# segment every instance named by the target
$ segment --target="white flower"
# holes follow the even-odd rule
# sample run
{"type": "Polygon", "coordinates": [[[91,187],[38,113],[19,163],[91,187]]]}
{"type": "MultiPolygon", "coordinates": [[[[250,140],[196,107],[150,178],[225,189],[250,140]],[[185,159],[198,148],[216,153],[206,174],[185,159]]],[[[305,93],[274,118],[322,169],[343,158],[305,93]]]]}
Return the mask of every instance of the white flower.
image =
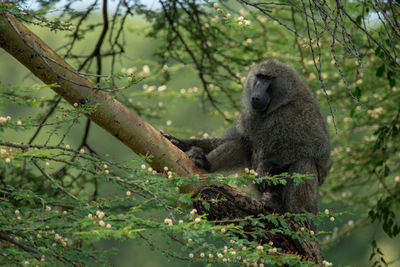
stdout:
{"type": "Polygon", "coordinates": [[[45,206],[46,211],[51,211],[51,207],[47,205],[46,208],[45,206]]]}
{"type": "Polygon", "coordinates": [[[11,117],[9,116],[5,117],[0,117],[0,124],[6,123],[7,122],[11,120],[11,117]]]}
{"type": "Polygon", "coordinates": [[[217,253],[217,257],[219,258],[223,258],[223,254],[219,253],[217,253]]]}
{"type": "Polygon", "coordinates": [[[249,171],[249,173],[255,176],[256,176],[259,174],[254,170],[253,169],[249,171]]]}
{"type": "Polygon", "coordinates": [[[332,223],[335,219],[335,217],[330,217],[330,221],[332,221],[332,223]]]}
{"type": "Polygon", "coordinates": [[[256,247],[257,250],[262,251],[263,251],[263,247],[264,246],[260,245],[256,247]]]}
{"type": "Polygon", "coordinates": [[[132,68],[128,68],[126,71],[126,73],[129,75],[131,75],[138,70],[137,69],[136,67],[130,67],[132,68]]]}
{"type": "Polygon", "coordinates": [[[85,151],[82,147],[79,152],[80,153],[82,154],[86,152],[85,151]]]}
{"type": "Polygon", "coordinates": [[[226,228],[221,228],[220,232],[221,230],[221,233],[226,233],[226,228]]]}
{"type": "Polygon", "coordinates": [[[92,214],[88,214],[88,218],[92,218],[94,216],[92,214]]]}
{"type": "Polygon", "coordinates": [[[193,258],[194,256],[194,254],[193,253],[189,253],[189,258],[193,258]]]}
{"type": "Polygon", "coordinates": [[[167,126],[169,126],[173,123],[172,122],[171,120],[167,120],[166,123],[167,126]]]}
{"type": "Polygon", "coordinates": [[[111,227],[111,224],[107,224],[106,227],[107,229],[111,229],[112,225],[111,227]]]}
{"type": "Polygon", "coordinates": [[[163,86],[159,86],[157,90],[160,91],[158,92],[164,91],[168,88],[167,87],[166,85],[161,85],[163,86]]]}
{"type": "Polygon", "coordinates": [[[326,215],[329,215],[329,210],[327,209],[325,209],[324,212],[326,215]]]}
{"type": "Polygon", "coordinates": [[[199,217],[198,216],[195,220],[195,222],[199,223],[200,221],[201,223],[201,218],[199,217]]]}
{"type": "Polygon", "coordinates": [[[17,123],[18,126],[21,126],[22,124],[21,120],[18,120],[17,123]]]}
{"type": "Polygon", "coordinates": [[[185,221],[182,220],[179,220],[178,223],[181,224],[185,221]]]}
{"type": "Polygon", "coordinates": [[[100,226],[104,227],[105,226],[105,222],[102,220],[100,220],[99,223],[100,226]]]}
{"type": "Polygon", "coordinates": [[[97,215],[99,219],[103,219],[105,217],[105,213],[101,211],[98,213],[97,214],[97,215]]]}
{"type": "Polygon", "coordinates": [[[142,75],[146,77],[150,75],[150,67],[148,65],[144,65],[142,69],[142,75]]]}
{"type": "Polygon", "coordinates": [[[197,209],[193,209],[190,213],[192,215],[197,214],[197,209]]]}
{"type": "Polygon", "coordinates": [[[323,266],[332,266],[333,264],[332,263],[325,260],[322,262],[323,266]]]}
{"type": "Polygon", "coordinates": [[[249,45],[254,41],[250,38],[246,39],[243,43],[243,45],[247,46],[248,45],[249,45]]]}
{"type": "Polygon", "coordinates": [[[141,166],[142,169],[145,169],[146,167],[145,163],[144,165],[143,163],[141,166]]]}
{"type": "Polygon", "coordinates": [[[11,159],[10,158],[6,158],[5,161],[7,163],[11,163],[11,159]]]}
{"type": "Polygon", "coordinates": [[[126,194],[126,196],[130,196],[131,195],[131,191],[127,191],[126,194]]]}
{"type": "Polygon", "coordinates": [[[17,208],[17,210],[15,210],[15,214],[18,215],[20,214],[20,212],[17,208]]]}
{"type": "Polygon", "coordinates": [[[205,257],[205,253],[201,252],[200,255],[201,258],[204,258],[205,257]]]}
{"type": "Polygon", "coordinates": [[[76,27],[72,25],[67,28],[72,31],[73,31],[77,28],[76,27]]]}
{"type": "Polygon", "coordinates": [[[213,6],[215,9],[219,8],[219,4],[218,3],[214,3],[213,6]]]}

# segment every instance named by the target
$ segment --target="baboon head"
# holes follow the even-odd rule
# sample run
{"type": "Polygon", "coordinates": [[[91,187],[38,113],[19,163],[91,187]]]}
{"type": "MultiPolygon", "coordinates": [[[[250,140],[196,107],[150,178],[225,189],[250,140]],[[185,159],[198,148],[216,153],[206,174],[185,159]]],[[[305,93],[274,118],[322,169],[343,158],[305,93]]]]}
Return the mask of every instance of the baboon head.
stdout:
{"type": "Polygon", "coordinates": [[[275,110],[281,106],[288,103],[293,100],[297,93],[304,87],[302,82],[294,69],[282,63],[276,59],[268,59],[252,67],[246,79],[243,98],[243,102],[244,108],[252,112],[267,114],[275,110]],[[303,86],[292,86],[295,84],[303,86]]]}

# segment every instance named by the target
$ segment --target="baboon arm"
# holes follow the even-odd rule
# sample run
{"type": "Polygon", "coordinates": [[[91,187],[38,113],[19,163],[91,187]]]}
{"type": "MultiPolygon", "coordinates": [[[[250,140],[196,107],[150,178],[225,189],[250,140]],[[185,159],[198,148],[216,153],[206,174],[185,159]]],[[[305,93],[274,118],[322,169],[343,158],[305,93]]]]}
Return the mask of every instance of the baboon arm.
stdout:
{"type": "Polygon", "coordinates": [[[225,142],[212,151],[207,155],[207,159],[211,165],[211,172],[220,172],[239,171],[246,167],[250,167],[250,147],[247,143],[240,139],[225,139],[225,142]]]}
{"type": "Polygon", "coordinates": [[[163,132],[161,132],[162,135],[169,140],[176,146],[180,149],[185,152],[189,151],[192,147],[198,147],[202,149],[205,154],[209,154],[208,153],[213,150],[226,141],[227,140],[223,138],[195,139],[180,139],[163,132]]]}
{"type": "Polygon", "coordinates": [[[187,148],[185,151],[189,150],[192,147],[199,147],[204,150],[205,155],[209,153],[228,141],[228,139],[222,138],[210,138],[208,139],[204,138],[201,138],[197,139],[185,139],[179,140],[184,143],[185,148],[187,148]]]}

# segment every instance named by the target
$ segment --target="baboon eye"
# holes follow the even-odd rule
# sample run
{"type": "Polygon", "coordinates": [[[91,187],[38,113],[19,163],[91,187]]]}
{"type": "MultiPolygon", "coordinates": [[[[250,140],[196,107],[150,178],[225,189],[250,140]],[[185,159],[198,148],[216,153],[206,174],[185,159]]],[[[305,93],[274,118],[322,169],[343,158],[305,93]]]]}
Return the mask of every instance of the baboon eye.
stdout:
{"type": "Polygon", "coordinates": [[[262,79],[271,80],[274,78],[268,75],[261,74],[257,74],[256,77],[258,79],[262,79]]]}
{"type": "Polygon", "coordinates": [[[253,88],[263,89],[267,90],[269,87],[273,79],[270,76],[259,74],[255,76],[257,77],[256,78],[254,82],[253,88]]]}

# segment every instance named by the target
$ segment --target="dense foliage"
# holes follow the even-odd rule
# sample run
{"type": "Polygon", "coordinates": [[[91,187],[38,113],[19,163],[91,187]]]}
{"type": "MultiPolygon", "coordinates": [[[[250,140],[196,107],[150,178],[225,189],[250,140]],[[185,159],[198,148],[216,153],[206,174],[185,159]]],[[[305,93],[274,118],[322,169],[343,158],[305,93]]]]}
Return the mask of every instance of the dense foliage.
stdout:
{"type": "MultiPolygon", "coordinates": [[[[189,262],[222,263],[262,266],[267,264],[312,265],[309,261],[274,246],[273,242],[263,245],[244,237],[244,227],[262,225],[264,219],[274,223],[276,232],[282,232],[300,240],[318,238],[324,248],[331,246],[360,227],[380,226],[387,237],[398,241],[399,232],[400,182],[399,152],[400,78],[400,4],[396,1],[320,1],[314,0],[259,2],[245,0],[213,2],[195,1],[160,1],[156,8],[134,1],[118,1],[112,6],[106,1],[92,1],[83,9],[74,7],[76,0],[63,1],[36,1],[34,9],[25,1],[1,4],[0,11],[10,13],[37,31],[56,31],[56,36],[67,35],[55,50],[100,87],[157,127],[180,136],[209,136],[207,132],[194,127],[194,119],[188,120],[185,129],[175,127],[175,121],[191,115],[187,112],[171,113],[172,103],[200,103],[204,110],[219,118],[220,125],[207,128],[219,133],[234,120],[240,111],[240,98],[243,82],[250,66],[266,57],[278,57],[295,68],[315,93],[327,117],[331,134],[333,166],[324,184],[320,189],[323,211],[314,220],[319,227],[318,234],[308,229],[290,233],[285,224],[285,216],[277,215],[223,222],[208,221],[193,210],[190,195],[179,194],[179,186],[197,182],[198,177],[179,177],[168,169],[155,171],[146,162],[152,158],[132,155],[114,160],[112,152],[101,152],[103,143],[91,141],[98,130],[83,116],[95,107],[87,105],[70,106],[50,90],[56,85],[45,85],[35,82],[28,86],[0,83],[0,102],[2,106],[0,121],[0,264],[53,266],[57,264],[92,265],[96,262],[108,264],[110,260],[98,239],[140,240],[173,260],[189,262]],[[124,58],[135,45],[136,37],[145,35],[152,40],[155,55],[144,57],[124,58]],[[147,21],[136,27],[132,17],[147,21]],[[84,122],[79,133],[73,130],[84,122]],[[334,219],[344,217],[338,224],[334,219]]],[[[394,263],[396,258],[386,256],[376,235],[370,234],[370,264],[378,266],[394,263]]],[[[221,183],[243,185],[254,179],[254,175],[245,173],[235,177],[214,177],[221,183]]],[[[287,215],[303,221],[306,215],[287,215]]],[[[341,262],[331,254],[329,261],[341,262]]],[[[246,235],[258,235],[255,229],[246,235]]],[[[110,254],[119,253],[111,249],[110,254]]]]}

